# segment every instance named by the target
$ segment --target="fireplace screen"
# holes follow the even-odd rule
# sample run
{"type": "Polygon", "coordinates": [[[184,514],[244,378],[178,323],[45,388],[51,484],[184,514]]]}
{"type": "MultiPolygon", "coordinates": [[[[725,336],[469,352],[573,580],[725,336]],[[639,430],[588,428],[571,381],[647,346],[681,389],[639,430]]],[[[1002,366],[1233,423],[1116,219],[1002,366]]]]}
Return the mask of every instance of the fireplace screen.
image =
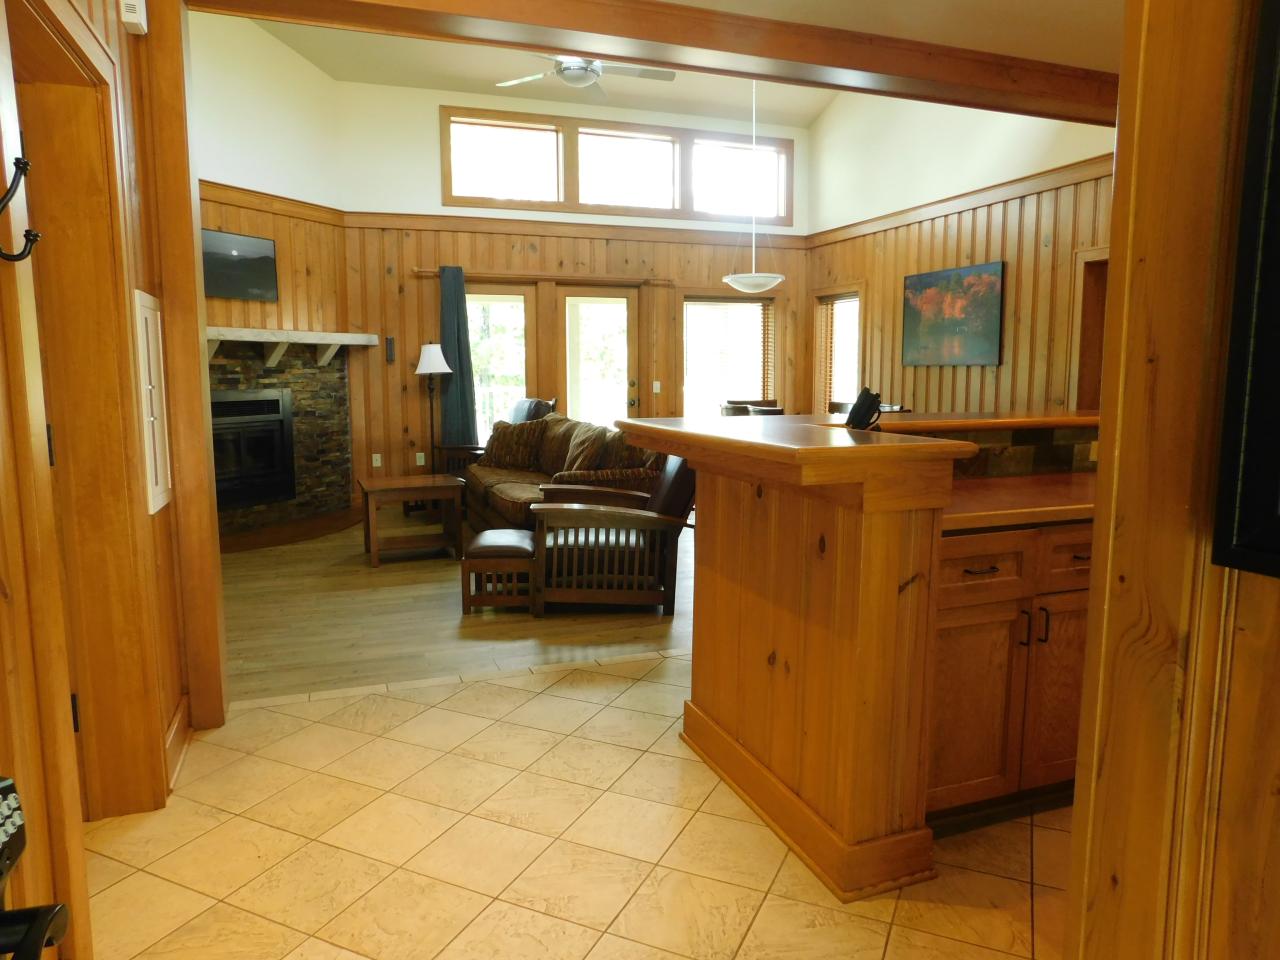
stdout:
{"type": "Polygon", "coordinates": [[[291,391],[287,389],[272,390],[216,391],[211,394],[214,456],[217,498],[220,509],[249,506],[292,499],[296,496],[294,466],[291,391]]]}

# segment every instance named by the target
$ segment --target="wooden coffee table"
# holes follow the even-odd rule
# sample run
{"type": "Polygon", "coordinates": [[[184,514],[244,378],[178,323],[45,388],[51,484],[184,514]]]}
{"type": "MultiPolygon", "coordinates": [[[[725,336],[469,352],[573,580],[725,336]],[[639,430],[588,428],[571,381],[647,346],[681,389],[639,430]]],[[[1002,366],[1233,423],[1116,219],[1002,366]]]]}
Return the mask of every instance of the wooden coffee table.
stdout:
{"type": "Polygon", "coordinates": [[[461,511],[464,480],[452,475],[416,475],[401,477],[359,478],[364,504],[365,552],[369,554],[371,566],[380,566],[380,550],[418,550],[450,548],[456,560],[462,556],[461,531],[461,511]],[[377,528],[377,510],[379,505],[406,501],[428,501],[441,503],[444,532],[379,539],[377,528]]]}

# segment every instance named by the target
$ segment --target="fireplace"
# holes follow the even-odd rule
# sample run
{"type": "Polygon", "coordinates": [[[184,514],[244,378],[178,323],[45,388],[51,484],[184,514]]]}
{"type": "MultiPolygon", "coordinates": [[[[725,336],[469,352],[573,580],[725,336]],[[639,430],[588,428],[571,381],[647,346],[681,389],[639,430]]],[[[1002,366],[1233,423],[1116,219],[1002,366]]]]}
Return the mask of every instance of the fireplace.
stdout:
{"type": "Polygon", "coordinates": [[[290,389],[211,391],[213,442],[217,500],[220,510],[291,500],[296,496],[293,444],[292,397],[290,389]]]}

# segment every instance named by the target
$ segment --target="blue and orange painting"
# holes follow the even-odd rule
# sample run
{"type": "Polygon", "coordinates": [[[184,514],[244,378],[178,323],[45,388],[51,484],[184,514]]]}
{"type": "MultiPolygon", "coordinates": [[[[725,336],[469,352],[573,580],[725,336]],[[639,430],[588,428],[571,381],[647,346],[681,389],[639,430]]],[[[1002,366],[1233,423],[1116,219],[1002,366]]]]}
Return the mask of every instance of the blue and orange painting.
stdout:
{"type": "Polygon", "coordinates": [[[1000,365],[1003,282],[1003,261],[930,272],[906,277],[904,283],[903,336],[903,364],[907,366],[940,366],[1000,365]]]}

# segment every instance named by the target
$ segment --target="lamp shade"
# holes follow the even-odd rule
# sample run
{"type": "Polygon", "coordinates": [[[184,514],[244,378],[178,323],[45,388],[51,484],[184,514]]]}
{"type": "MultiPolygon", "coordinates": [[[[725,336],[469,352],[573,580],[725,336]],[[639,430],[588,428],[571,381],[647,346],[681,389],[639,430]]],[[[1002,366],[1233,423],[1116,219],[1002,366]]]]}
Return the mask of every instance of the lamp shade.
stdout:
{"type": "Polygon", "coordinates": [[[753,272],[726,275],[721,279],[728,285],[742,292],[750,294],[757,294],[769,290],[785,279],[782,274],[753,272]]]}
{"type": "Polygon", "coordinates": [[[424,344],[421,348],[418,364],[415,372],[419,375],[442,374],[453,373],[446,361],[440,344],[424,344]]]}

